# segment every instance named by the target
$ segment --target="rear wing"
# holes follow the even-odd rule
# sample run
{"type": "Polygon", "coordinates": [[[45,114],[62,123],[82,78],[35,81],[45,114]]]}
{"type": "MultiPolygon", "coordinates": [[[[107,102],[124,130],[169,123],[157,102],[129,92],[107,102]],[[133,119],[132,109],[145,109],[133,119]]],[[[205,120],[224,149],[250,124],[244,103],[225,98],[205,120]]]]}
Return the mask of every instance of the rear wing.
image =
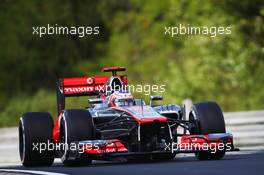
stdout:
{"type": "Polygon", "coordinates": [[[57,83],[57,105],[58,115],[65,107],[65,97],[91,96],[98,96],[105,93],[111,93],[110,91],[115,89],[116,86],[119,86],[121,88],[125,87],[127,84],[127,77],[128,76],[124,75],[117,76],[116,72],[119,71],[125,71],[125,68],[119,67],[111,67],[107,68],[103,68],[102,71],[105,72],[112,72],[112,76],[96,76],[82,77],[66,78],[60,79],[57,83]]]}
{"type": "Polygon", "coordinates": [[[70,96],[97,95],[101,94],[106,92],[106,88],[111,87],[111,85],[118,85],[122,86],[127,84],[127,76],[123,75],[124,76],[114,76],[116,77],[108,76],[104,76],[86,77],[68,78],[60,79],[58,83],[58,90],[65,96],[70,96]]]}

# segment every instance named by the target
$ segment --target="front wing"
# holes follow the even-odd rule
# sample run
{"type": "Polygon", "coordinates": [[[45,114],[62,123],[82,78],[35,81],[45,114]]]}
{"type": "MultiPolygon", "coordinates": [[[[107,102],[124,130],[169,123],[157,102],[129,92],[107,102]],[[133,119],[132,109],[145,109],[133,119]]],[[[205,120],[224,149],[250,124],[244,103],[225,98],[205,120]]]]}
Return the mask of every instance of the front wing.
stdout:
{"type": "Polygon", "coordinates": [[[178,136],[177,143],[172,142],[170,143],[165,143],[164,149],[147,152],[130,152],[126,146],[121,141],[117,139],[105,140],[86,140],[78,142],[79,148],[78,150],[73,151],[68,155],[73,159],[81,156],[84,154],[87,156],[93,157],[95,159],[101,159],[115,157],[123,157],[141,155],[148,155],[168,153],[193,153],[201,151],[209,151],[214,153],[218,150],[229,151],[233,151],[238,150],[234,148],[233,142],[233,138],[232,134],[226,133],[214,133],[216,134],[196,135],[186,135],[178,136]]]}

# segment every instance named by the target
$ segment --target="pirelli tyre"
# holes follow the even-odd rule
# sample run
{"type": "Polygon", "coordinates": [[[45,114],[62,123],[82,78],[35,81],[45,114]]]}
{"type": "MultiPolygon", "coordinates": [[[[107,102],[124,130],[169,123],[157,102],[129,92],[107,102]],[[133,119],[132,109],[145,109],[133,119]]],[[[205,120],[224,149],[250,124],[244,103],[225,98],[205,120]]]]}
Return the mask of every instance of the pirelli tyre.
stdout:
{"type": "MultiPolygon", "coordinates": [[[[190,130],[191,134],[201,134],[222,133],[226,133],[225,124],[225,123],[222,111],[218,104],[214,102],[200,102],[202,103],[197,103],[192,106],[192,109],[190,114],[189,119],[193,124],[193,126],[190,130]]],[[[214,153],[210,151],[202,151],[195,153],[196,157],[200,160],[214,160],[221,159],[225,154],[225,150],[218,150],[214,153]]]]}
{"type": "Polygon", "coordinates": [[[54,150],[48,149],[48,145],[52,144],[52,138],[53,120],[50,114],[45,112],[30,112],[22,115],[19,122],[19,148],[20,158],[23,165],[28,167],[31,166],[49,166],[53,164],[54,158],[54,150]]]}
{"type": "Polygon", "coordinates": [[[89,111],[84,109],[73,109],[69,110],[65,110],[64,113],[63,117],[60,123],[60,142],[64,143],[66,146],[62,154],[61,159],[64,165],[69,166],[83,166],[88,165],[93,161],[85,154],[80,154],[80,155],[76,157],[76,154],[80,153],[80,150],[72,150],[69,148],[74,147],[79,148],[78,143],[79,141],[88,140],[93,140],[95,137],[95,132],[93,120],[91,115],[89,111]],[[72,144],[77,144],[75,145],[72,144]]]}

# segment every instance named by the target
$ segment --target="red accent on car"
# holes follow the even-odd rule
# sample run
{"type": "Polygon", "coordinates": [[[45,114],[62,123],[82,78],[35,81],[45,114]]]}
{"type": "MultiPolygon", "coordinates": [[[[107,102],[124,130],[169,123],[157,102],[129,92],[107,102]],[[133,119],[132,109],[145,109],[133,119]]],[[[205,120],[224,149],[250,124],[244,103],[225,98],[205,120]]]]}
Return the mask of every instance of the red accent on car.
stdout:
{"type": "MultiPolygon", "coordinates": [[[[63,94],[68,95],[76,95],[74,96],[83,95],[96,95],[100,92],[101,93],[105,92],[106,84],[108,80],[111,76],[95,76],[91,77],[85,77],[69,78],[65,78],[61,80],[60,88],[63,94]]],[[[119,77],[121,80],[123,85],[125,86],[127,83],[127,76],[122,75],[124,76],[116,76],[119,77]]]]}
{"type": "Polygon", "coordinates": [[[61,117],[62,119],[62,111],[56,120],[54,124],[53,130],[52,133],[52,138],[54,143],[59,143],[60,141],[60,122],[59,124],[61,117]]]}
{"type": "Polygon", "coordinates": [[[211,148],[215,148],[219,146],[223,146],[223,140],[225,140],[225,144],[233,145],[233,138],[234,137],[230,136],[224,138],[220,137],[210,138],[208,134],[204,135],[184,135],[177,138],[180,140],[177,144],[177,148],[183,150],[187,149],[196,150],[203,150],[203,149],[205,145],[203,144],[207,144],[207,146],[211,148]]]}
{"type": "Polygon", "coordinates": [[[123,152],[127,152],[128,150],[124,145],[122,142],[117,139],[115,139],[107,141],[108,143],[100,145],[95,145],[97,146],[90,147],[90,145],[89,143],[87,149],[84,150],[84,152],[91,154],[99,154],[106,153],[123,152]]]}

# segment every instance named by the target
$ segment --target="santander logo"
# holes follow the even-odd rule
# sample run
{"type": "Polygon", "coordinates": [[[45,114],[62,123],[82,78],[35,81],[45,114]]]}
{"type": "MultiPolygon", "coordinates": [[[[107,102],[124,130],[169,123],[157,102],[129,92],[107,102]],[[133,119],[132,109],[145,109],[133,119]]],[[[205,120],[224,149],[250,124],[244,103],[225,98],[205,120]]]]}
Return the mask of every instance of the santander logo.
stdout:
{"type": "Polygon", "coordinates": [[[93,84],[93,78],[89,77],[90,78],[87,78],[86,82],[89,84],[93,84]]]}

